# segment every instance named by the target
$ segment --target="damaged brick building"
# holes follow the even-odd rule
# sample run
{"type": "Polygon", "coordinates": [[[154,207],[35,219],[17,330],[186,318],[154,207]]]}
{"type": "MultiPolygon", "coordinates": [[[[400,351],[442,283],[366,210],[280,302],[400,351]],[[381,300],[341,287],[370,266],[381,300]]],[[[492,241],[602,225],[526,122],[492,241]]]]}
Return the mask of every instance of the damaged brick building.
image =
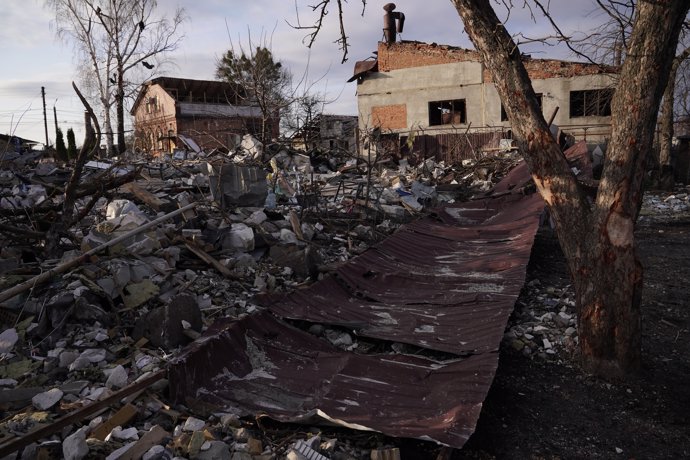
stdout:
{"type": "MultiPolygon", "coordinates": [[[[477,51],[449,46],[412,41],[392,42],[379,42],[376,60],[358,61],[351,81],[357,80],[357,97],[361,130],[379,128],[382,132],[400,136],[401,146],[408,133],[415,132],[417,136],[441,136],[456,133],[503,133],[502,137],[510,137],[510,123],[494,85],[477,51]]],[[[610,135],[610,103],[618,71],[614,68],[592,64],[549,59],[536,59],[524,54],[523,59],[545,117],[577,140],[600,142],[610,135]]]]}
{"type": "MultiPolygon", "coordinates": [[[[259,107],[249,104],[241,87],[224,82],[165,77],[159,77],[144,83],[130,112],[134,116],[135,148],[155,156],[173,152],[179,146],[179,141],[184,142],[191,138],[200,149],[230,149],[234,147],[238,138],[247,133],[253,134],[260,130],[261,122],[261,112],[259,107]]],[[[278,124],[276,120],[272,125],[273,133],[277,135],[278,124]]]]}

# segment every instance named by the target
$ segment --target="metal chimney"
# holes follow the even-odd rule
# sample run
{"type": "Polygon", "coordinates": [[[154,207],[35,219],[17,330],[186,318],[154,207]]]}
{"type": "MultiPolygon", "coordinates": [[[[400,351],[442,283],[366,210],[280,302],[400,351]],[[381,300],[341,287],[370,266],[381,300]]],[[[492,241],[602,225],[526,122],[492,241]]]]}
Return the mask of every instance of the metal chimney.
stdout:
{"type": "Polygon", "coordinates": [[[395,12],[396,5],[393,3],[389,3],[383,6],[385,12],[384,16],[384,37],[387,44],[396,43],[396,33],[402,33],[404,24],[405,17],[402,12],[395,12]]]}

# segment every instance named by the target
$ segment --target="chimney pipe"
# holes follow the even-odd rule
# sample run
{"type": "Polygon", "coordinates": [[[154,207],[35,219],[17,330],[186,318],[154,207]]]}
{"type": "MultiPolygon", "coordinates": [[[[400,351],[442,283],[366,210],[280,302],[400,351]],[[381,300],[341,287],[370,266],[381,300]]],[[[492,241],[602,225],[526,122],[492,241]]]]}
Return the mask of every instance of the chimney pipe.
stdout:
{"type": "Polygon", "coordinates": [[[382,7],[386,13],[384,15],[384,37],[387,44],[395,43],[397,37],[396,33],[402,33],[403,31],[405,17],[403,13],[394,11],[397,6],[393,3],[388,3],[382,7]]]}

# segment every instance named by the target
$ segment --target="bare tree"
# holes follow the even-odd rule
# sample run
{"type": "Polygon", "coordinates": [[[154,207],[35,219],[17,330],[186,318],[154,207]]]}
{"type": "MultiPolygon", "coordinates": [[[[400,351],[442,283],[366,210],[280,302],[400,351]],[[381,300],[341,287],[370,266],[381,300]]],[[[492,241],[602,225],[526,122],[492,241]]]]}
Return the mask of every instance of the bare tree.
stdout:
{"type": "Polygon", "coordinates": [[[104,1],[86,0],[45,0],[45,4],[54,11],[57,34],[62,38],[73,40],[83,67],[83,79],[95,86],[103,112],[103,119],[109,153],[113,153],[114,138],[112,129],[111,112],[113,105],[116,110],[118,152],[126,150],[125,139],[125,102],[128,90],[141,82],[129,80],[130,75],[138,76],[137,71],[151,77],[155,68],[164,54],[177,48],[182,37],[178,30],[184,19],[184,10],[178,8],[172,18],[155,15],[157,0],[108,0],[104,1]]]}
{"type": "MultiPolygon", "coordinates": [[[[620,71],[619,84],[612,101],[612,133],[596,198],[592,201],[574,175],[552,135],[540,109],[518,46],[497,16],[489,0],[451,0],[496,87],[512,126],[514,137],[529,167],[536,186],[554,219],[561,246],[567,259],[576,292],[581,353],[585,369],[604,376],[620,376],[640,368],[640,305],[643,270],[636,253],[634,229],[641,201],[646,159],[652,146],[659,106],[670,72],[682,26],[690,8],[690,2],[683,0],[638,2],[620,71]]],[[[503,4],[511,8],[511,0],[505,0],[503,4]]]]}
{"type": "MultiPolygon", "coordinates": [[[[635,14],[638,0],[596,0],[599,10],[607,18],[595,31],[579,44],[579,49],[596,61],[620,66],[625,56],[633,28],[635,14]]],[[[681,32],[680,45],[672,65],[662,101],[661,111],[659,123],[660,127],[658,159],[659,173],[659,183],[668,189],[673,186],[673,172],[671,160],[672,142],[674,134],[674,122],[679,105],[676,101],[676,83],[679,77],[679,72],[682,63],[690,57],[690,46],[687,45],[689,24],[686,22],[681,32]]]]}

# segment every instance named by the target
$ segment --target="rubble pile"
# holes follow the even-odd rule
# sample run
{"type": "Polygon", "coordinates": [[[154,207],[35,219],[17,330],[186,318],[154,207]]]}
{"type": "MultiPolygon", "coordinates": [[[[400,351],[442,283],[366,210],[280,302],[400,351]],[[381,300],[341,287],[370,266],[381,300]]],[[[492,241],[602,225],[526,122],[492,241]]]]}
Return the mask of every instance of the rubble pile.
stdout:
{"type": "MultiPolygon", "coordinates": [[[[12,454],[23,451],[21,458],[210,458],[256,459],[279,458],[399,458],[394,448],[355,447],[350,440],[331,439],[318,432],[277,440],[255,423],[225,414],[207,414],[201,420],[186,407],[170,407],[165,399],[165,367],[185,345],[199,338],[216,318],[241,318],[260,309],[251,301],[256,294],[288,292],[305,286],[396,230],[401,223],[444,202],[451,202],[484,192],[517,160],[513,157],[474,161],[452,166],[428,160],[419,165],[372,165],[346,158],[313,166],[308,156],[282,148],[264,168],[256,166],[257,155],[229,156],[199,152],[186,158],[153,163],[91,161],[86,165],[71,212],[79,219],[65,229],[65,187],[72,172],[70,166],[29,153],[4,162],[0,177],[1,248],[0,253],[0,314],[3,324],[0,340],[0,396],[5,416],[0,424],[0,441],[27,440],[12,454]],[[73,417],[56,429],[30,440],[26,436],[61,422],[66,417],[73,417]],[[54,244],[48,252],[45,241],[55,234],[54,244]]],[[[334,328],[317,332],[334,344],[352,338],[334,328]]]]}

